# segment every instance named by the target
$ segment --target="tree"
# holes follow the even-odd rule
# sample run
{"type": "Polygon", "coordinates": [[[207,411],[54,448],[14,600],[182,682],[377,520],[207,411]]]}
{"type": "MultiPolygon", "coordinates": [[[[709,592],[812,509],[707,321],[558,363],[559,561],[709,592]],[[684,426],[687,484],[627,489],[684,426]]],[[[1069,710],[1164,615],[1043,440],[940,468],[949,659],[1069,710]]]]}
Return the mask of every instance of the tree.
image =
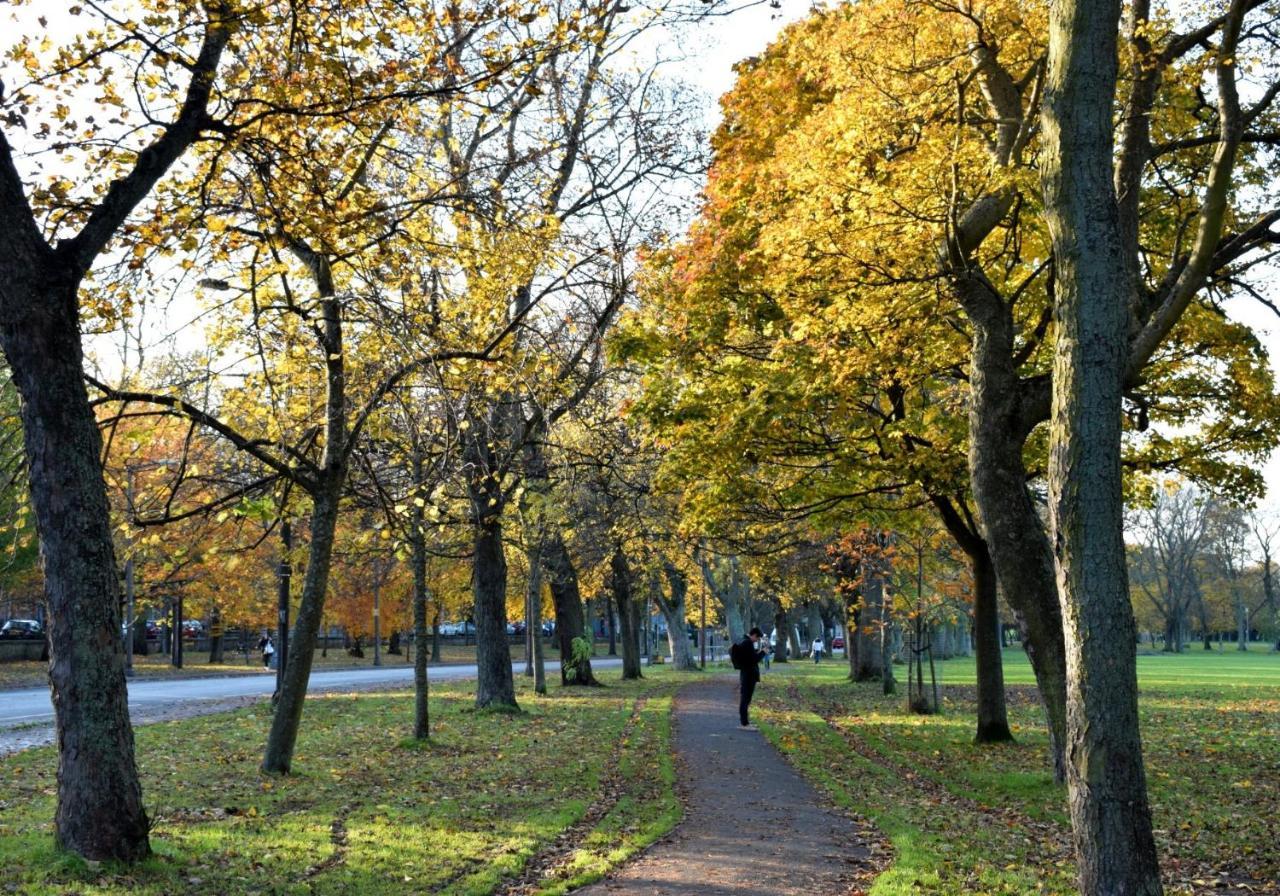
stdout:
{"type": "MultiPolygon", "coordinates": [[[[82,378],[80,287],[87,275],[158,181],[214,123],[208,112],[223,52],[242,21],[232,2],[212,1],[176,7],[161,3],[148,19],[150,31],[105,15],[102,29],[60,50],[55,59],[42,59],[27,36],[7,56],[25,67],[25,76],[6,70],[0,96],[7,113],[0,145],[0,280],[0,342],[20,395],[26,460],[44,570],[59,761],[55,837],[60,846],[89,859],[134,861],[149,854],[148,825],[134,759],[120,644],[120,589],[100,461],[101,441],[82,378]],[[133,65],[140,92],[165,89],[169,112],[146,117],[142,145],[106,137],[81,143],[63,98],[97,81],[105,47],[116,46],[133,65]],[[88,177],[78,183],[58,175],[39,186],[20,153],[55,129],[89,165],[79,170],[105,173],[104,180],[88,177]],[[8,134],[29,127],[23,110],[31,104],[32,130],[13,143],[8,134]],[[160,78],[146,70],[147,60],[159,66],[160,78]]],[[[123,101],[110,85],[97,112],[104,120],[115,116],[123,101]]],[[[98,137],[100,125],[88,120],[88,128],[98,137]]]]}
{"type": "Polygon", "coordinates": [[[1150,497],[1133,512],[1130,530],[1138,539],[1130,552],[1133,580],[1158,614],[1163,624],[1165,652],[1180,652],[1188,636],[1191,613],[1203,604],[1203,564],[1208,546],[1210,519],[1215,510],[1215,502],[1189,485],[1172,480],[1152,486],[1150,497]]]}

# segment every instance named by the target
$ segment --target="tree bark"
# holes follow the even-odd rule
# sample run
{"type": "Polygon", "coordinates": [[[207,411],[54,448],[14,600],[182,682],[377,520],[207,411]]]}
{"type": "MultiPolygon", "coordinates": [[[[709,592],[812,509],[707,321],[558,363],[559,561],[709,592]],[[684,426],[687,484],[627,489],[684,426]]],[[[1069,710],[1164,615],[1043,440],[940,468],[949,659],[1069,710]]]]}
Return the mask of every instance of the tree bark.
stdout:
{"type": "Polygon", "coordinates": [[[663,562],[663,570],[671,591],[670,600],[663,595],[660,587],[654,589],[656,600],[666,623],[668,644],[674,668],[679,671],[695,671],[699,668],[687,632],[687,593],[688,583],[686,575],[669,562],[663,562]]]}
{"type": "Polygon", "coordinates": [[[1027,392],[1020,384],[1014,365],[1013,321],[1010,306],[979,283],[970,282],[959,285],[973,329],[971,381],[969,469],[980,527],[996,571],[1000,589],[1015,612],[1045,712],[1050,744],[1050,758],[1055,780],[1065,781],[1066,691],[1066,658],[1050,543],[1027,485],[1028,477],[1023,456],[1024,444],[1040,415],[1026,410],[1027,392]]]}
{"type": "MultiPolygon", "coordinates": [[[[773,636],[774,646],[774,654],[772,662],[779,663],[788,663],[788,652],[786,632],[787,624],[785,611],[780,606],[776,606],[773,614],[774,632],[773,636]]],[[[846,648],[847,654],[852,652],[846,648]]]]}
{"type": "Polygon", "coordinates": [[[1068,787],[1081,890],[1084,894],[1145,896],[1162,892],[1147,795],[1138,717],[1134,623],[1127,580],[1120,453],[1123,382],[1127,358],[1129,288],[1113,184],[1113,118],[1117,72],[1118,0],[1059,0],[1051,6],[1048,62],[1043,115],[1042,178],[1057,279],[1055,305],[1058,334],[1055,340],[1049,478],[1055,562],[1067,650],[1068,787]]]}
{"type": "Polygon", "coordinates": [[[529,572],[526,590],[526,601],[529,609],[528,618],[529,634],[532,638],[526,639],[530,649],[530,661],[534,675],[535,693],[546,695],[545,667],[542,649],[542,561],[543,545],[538,545],[528,553],[529,572]]]}
{"type": "Polygon", "coordinates": [[[474,529],[473,613],[476,629],[477,661],[477,683],[476,706],[481,708],[493,706],[517,709],[509,644],[506,634],[506,607],[507,573],[500,520],[496,512],[486,515],[474,529]]]}
{"type": "MultiPolygon", "coordinates": [[[[412,606],[415,644],[418,648],[414,655],[414,686],[415,694],[413,735],[415,739],[424,740],[430,737],[429,688],[427,638],[427,605],[429,600],[427,581],[427,559],[424,506],[411,502],[409,542],[410,540],[413,583],[412,606]]],[[[424,456],[420,446],[415,443],[411,460],[415,486],[420,490],[425,486],[424,456]]],[[[438,652],[438,634],[434,646],[438,652]]]]}
{"type": "Polygon", "coordinates": [[[289,642],[289,649],[275,704],[275,709],[261,768],[266,773],[286,774],[290,772],[326,596],[341,493],[345,479],[345,469],[329,473],[329,481],[313,495],[307,565],[300,602],[289,642]]]}
{"type": "Polygon", "coordinates": [[[855,681],[868,681],[881,679],[883,671],[880,624],[882,619],[883,583],[877,576],[869,575],[864,583],[862,591],[862,603],[859,615],[860,626],[857,631],[857,664],[855,681]]]}
{"type": "MultiPolygon", "coordinates": [[[[100,461],[102,442],[83,382],[78,313],[78,276],[57,266],[52,252],[32,252],[0,268],[0,341],[22,400],[21,417],[31,499],[40,541],[51,659],[49,670],[59,755],[55,838],[60,847],[92,860],[134,861],[149,855],[148,825],[135,763],[133,735],[128,713],[121,628],[121,593],[111,532],[109,509],[100,461]]],[[[0,246],[12,254],[16,243],[0,235],[0,246]]]]}
{"type": "Polygon", "coordinates": [[[572,657],[572,643],[576,638],[593,642],[593,633],[588,630],[576,571],[563,540],[562,534],[557,531],[548,534],[543,549],[543,563],[548,573],[555,614],[557,645],[561,660],[561,685],[597,685],[588,656],[581,665],[570,669],[565,662],[572,657]]]}
{"type": "Polygon", "coordinates": [[[618,609],[623,661],[622,680],[638,679],[642,677],[640,657],[638,603],[633,594],[630,567],[621,547],[616,546],[610,560],[610,588],[618,609]]]}
{"type": "Polygon", "coordinates": [[[971,559],[975,586],[974,603],[974,618],[977,676],[977,725],[974,742],[981,743],[1009,742],[1013,740],[1007,717],[1002,662],[1002,640],[999,630],[998,605],[998,590],[994,566],[983,544],[983,549],[971,559]]]}

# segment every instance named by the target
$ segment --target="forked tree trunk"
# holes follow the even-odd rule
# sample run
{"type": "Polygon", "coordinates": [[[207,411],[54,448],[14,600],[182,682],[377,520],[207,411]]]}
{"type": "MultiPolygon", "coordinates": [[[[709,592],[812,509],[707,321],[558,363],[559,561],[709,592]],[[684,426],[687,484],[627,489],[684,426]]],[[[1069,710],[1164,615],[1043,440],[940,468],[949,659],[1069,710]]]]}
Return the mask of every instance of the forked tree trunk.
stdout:
{"type": "Polygon", "coordinates": [[[662,594],[660,586],[654,588],[654,596],[666,623],[668,644],[674,668],[680,671],[695,671],[699,668],[687,632],[686,620],[687,616],[687,577],[670,562],[663,562],[663,570],[671,591],[670,600],[662,594]]]}
{"type": "Polygon", "coordinates": [[[584,639],[589,643],[593,642],[593,632],[588,632],[576,571],[559,531],[548,534],[543,550],[543,562],[548,574],[555,612],[557,641],[561,662],[561,685],[598,685],[593,673],[589,655],[578,666],[570,668],[566,661],[572,657],[572,644],[575,639],[584,639]]]}
{"type": "Polygon", "coordinates": [[[996,570],[999,588],[1015,612],[1044,708],[1049,738],[1051,767],[1056,781],[1065,781],[1066,687],[1066,656],[1050,546],[1043,522],[1027,488],[1028,475],[1023,458],[1024,442],[1041,415],[1026,405],[1027,393],[1021,386],[1014,366],[1013,315],[1005,302],[985,290],[981,283],[968,283],[964,306],[973,326],[971,382],[969,469],[982,532],[996,570]]]}
{"type": "Polygon", "coordinates": [[[1058,589],[1062,607],[1068,670],[1068,790],[1082,892],[1091,895],[1153,896],[1162,890],[1147,795],[1138,717],[1134,621],[1127,581],[1120,454],[1123,383],[1127,358],[1129,289],[1112,179],[1114,102],[1116,97],[1119,0],[1059,0],[1050,6],[1049,50],[1043,117],[1042,169],[1046,212],[1055,257],[1057,337],[1055,341],[1049,479],[1058,589]]]}

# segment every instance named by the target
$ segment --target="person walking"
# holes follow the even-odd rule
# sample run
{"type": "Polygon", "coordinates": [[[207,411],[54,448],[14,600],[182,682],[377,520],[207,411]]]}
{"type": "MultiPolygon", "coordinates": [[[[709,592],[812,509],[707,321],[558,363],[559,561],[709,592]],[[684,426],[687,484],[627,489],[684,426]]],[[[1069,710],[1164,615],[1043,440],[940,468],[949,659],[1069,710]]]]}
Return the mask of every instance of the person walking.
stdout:
{"type": "Polygon", "coordinates": [[[753,627],[745,638],[731,647],[730,658],[733,665],[740,673],[740,700],[739,707],[741,727],[746,730],[755,730],[749,719],[749,707],[756,686],[760,679],[759,663],[763,655],[760,645],[763,635],[759,627],[753,627]]]}
{"type": "Polygon", "coordinates": [[[813,640],[811,650],[815,665],[819,662],[824,649],[824,643],[820,635],[813,640]]]}
{"type": "Polygon", "coordinates": [[[265,633],[257,646],[262,652],[262,656],[264,668],[270,668],[272,658],[275,652],[274,644],[269,634],[265,633]]]}

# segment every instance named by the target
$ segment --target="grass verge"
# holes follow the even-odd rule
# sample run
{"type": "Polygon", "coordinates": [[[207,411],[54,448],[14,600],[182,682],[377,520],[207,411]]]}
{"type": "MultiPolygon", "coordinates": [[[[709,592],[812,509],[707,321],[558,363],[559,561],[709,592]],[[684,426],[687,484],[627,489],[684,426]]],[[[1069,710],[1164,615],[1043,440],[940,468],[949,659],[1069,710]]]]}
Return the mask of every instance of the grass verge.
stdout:
{"type": "MultiPolygon", "coordinates": [[[[1046,767],[1047,743],[1033,689],[1016,683],[1009,688],[1010,717],[1017,743],[988,746],[973,745],[972,661],[957,661],[944,669],[945,713],[930,718],[906,714],[903,697],[883,697],[879,683],[850,684],[843,664],[775,666],[759,693],[765,732],[796,766],[848,810],[871,820],[893,843],[895,860],[870,891],[877,896],[916,894],[1073,894],[1077,892],[1064,789],[1054,785],[1046,767]]],[[[1273,809],[1280,797],[1280,655],[1213,653],[1140,657],[1141,709],[1149,788],[1167,893],[1280,893],[1280,816],[1273,809]]],[[[1030,682],[1030,670],[1020,652],[1006,652],[1006,679],[1030,682]]]]}
{"type": "Polygon", "coordinates": [[[573,847],[561,875],[547,879],[547,893],[600,874],[671,828],[678,817],[670,759],[670,677],[658,674],[641,683],[621,683],[615,670],[603,670],[606,689],[559,689],[539,698],[519,678],[521,714],[476,713],[470,684],[440,685],[432,696],[433,739],[426,744],[406,740],[413,706],[410,692],[324,696],[308,699],[293,775],[285,779],[262,776],[257,767],[270,713],[264,704],[232,713],[141,727],[137,732],[139,766],[154,827],[154,857],[134,867],[92,866],[54,850],[52,840],[56,755],[47,747],[0,759],[0,887],[34,896],[137,894],[316,894],[488,894],[592,812],[602,799],[610,806],[573,847]],[[618,795],[605,791],[608,781],[618,781],[618,795]]]}

